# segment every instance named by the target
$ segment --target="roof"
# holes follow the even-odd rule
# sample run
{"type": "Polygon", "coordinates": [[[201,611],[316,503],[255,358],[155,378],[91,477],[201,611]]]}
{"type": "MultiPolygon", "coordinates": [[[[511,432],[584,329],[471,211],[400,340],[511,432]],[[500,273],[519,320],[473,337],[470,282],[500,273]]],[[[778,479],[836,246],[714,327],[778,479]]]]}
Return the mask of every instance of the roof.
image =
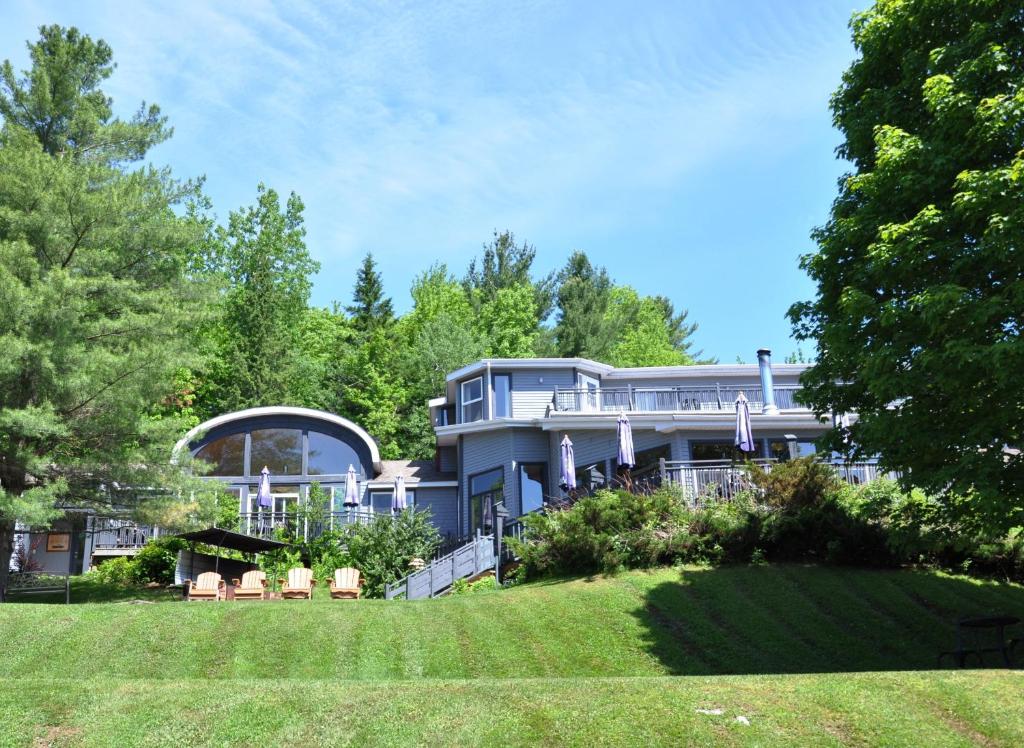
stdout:
{"type": "Polygon", "coordinates": [[[606,364],[583,358],[522,358],[518,359],[498,358],[488,358],[471,363],[447,375],[446,381],[451,382],[485,369],[489,366],[506,370],[517,369],[545,369],[573,367],[603,374],[610,372],[615,368],[606,364]]]}
{"type": "Polygon", "coordinates": [[[175,446],[171,456],[176,456],[198,437],[215,427],[236,421],[263,416],[279,416],[284,415],[301,417],[326,422],[350,431],[360,439],[368,448],[374,468],[379,470],[381,461],[377,444],[367,431],[353,422],[340,416],[328,412],[308,408],[288,406],[269,406],[252,408],[220,415],[204,422],[190,430],[175,446]]]}
{"type": "Polygon", "coordinates": [[[437,471],[432,460],[385,460],[381,462],[382,472],[373,479],[373,483],[392,482],[400,475],[404,477],[407,483],[445,481],[455,480],[456,476],[454,472],[437,471]]]}
{"type": "Polygon", "coordinates": [[[175,535],[181,539],[237,550],[246,553],[257,553],[266,552],[288,547],[287,543],[255,537],[217,527],[211,527],[206,529],[175,535]]]}

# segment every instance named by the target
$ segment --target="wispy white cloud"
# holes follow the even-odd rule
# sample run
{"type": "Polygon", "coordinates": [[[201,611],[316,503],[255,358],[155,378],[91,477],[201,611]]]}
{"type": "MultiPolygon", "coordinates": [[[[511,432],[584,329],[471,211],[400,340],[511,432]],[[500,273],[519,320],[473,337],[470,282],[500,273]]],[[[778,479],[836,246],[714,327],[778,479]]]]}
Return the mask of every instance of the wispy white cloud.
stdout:
{"type": "MultiPolygon", "coordinates": [[[[300,193],[307,204],[308,244],[325,266],[316,291],[319,301],[348,296],[351,268],[363,251],[374,250],[401,305],[411,275],[438,257],[460,269],[494,228],[511,228],[548,251],[541,261],[556,265],[573,246],[593,249],[600,259],[637,226],[662,235],[676,231],[670,211],[687,212],[677,201],[700,180],[728,178],[723,165],[759,158],[772,169],[803,141],[803,128],[827,126],[826,99],[849,55],[844,27],[851,9],[842,2],[732,3],[710,2],[619,4],[523,2],[384,3],[248,2],[243,5],[190,2],[129,3],[97,0],[74,5],[15,2],[5,11],[0,55],[22,59],[20,45],[40,22],[72,23],[112,43],[120,68],[108,88],[126,111],[143,98],[160,102],[176,127],[176,138],[157,153],[183,174],[206,173],[220,214],[252,199],[257,180],[300,193]]],[[[629,247],[635,260],[654,262],[663,245],[629,247]]]]}

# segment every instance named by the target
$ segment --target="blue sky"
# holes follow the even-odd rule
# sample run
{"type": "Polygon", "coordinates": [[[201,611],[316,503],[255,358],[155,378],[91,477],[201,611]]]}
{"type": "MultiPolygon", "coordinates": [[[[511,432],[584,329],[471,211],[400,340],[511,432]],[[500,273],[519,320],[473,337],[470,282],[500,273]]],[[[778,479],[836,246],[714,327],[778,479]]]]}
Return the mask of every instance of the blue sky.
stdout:
{"type": "Polygon", "coordinates": [[[218,218],[254,200],[257,182],[300,194],[305,202],[309,250],[323,265],[312,296],[317,305],[349,300],[356,266],[367,250],[375,254],[398,310],[408,309],[410,280],[436,260],[460,274],[495,229],[509,229],[538,248],[538,270],[557,269],[576,248],[643,293],[666,295],[700,324],[696,345],[724,362],[752,361],[755,348],[771,346],[779,358],[796,349],[784,314],[791,302],[811,296],[813,288],[796,263],[810,249],[809,230],[825,220],[844,166],[833,155],[840,136],[832,127],[827,102],[853,56],[846,22],[867,0],[612,2],[325,3],[307,2],[52,2],[0,0],[0,56],[25,67],[25,43],[44,22],[74,25],[112,45],[119,68],[106,87],[119,113],[128,114],[143,100],[159,103],[175,128],[175,137],[152,152],[154,162],[169,164],[179,176],[205,175],[218,218]]]}

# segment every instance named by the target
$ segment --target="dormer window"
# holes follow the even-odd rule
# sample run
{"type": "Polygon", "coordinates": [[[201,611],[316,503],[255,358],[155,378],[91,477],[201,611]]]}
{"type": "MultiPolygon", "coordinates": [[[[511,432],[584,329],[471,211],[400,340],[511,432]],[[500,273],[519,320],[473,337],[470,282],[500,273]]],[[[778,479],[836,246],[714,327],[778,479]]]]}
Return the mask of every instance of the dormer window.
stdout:
{"type": "Polygon", "coordinates": [[[483,397],[482,376],[477,378],[463,382],[461,386],[461,394],[462,422],[467,423],[483,419],[483,397]]]}

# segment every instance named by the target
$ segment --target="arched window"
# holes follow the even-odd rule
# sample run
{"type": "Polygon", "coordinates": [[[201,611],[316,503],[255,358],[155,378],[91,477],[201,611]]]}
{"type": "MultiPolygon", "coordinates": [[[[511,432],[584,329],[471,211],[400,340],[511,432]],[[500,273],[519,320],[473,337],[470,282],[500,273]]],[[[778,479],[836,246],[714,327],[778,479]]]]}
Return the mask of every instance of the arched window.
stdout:
{"type": "Polygon", "coordinates": [[[359,465],[360,461],[355,449],[344,441],[323,433],[310,430],[308,434],[308,464],[307,471],[309,475],[341,474],[346,472],[349,465],[359,465]]]}
{"type": "Polygon", "coordinates": [[[215,476],[239,476],[243,474],[244,466],[245,433],[225,435],[204,445],[196,452],[195,457],[212,464],[213,468],[209,474],[215,476]]]}
{"type": "Polygon", "coordinates": [[[298,475],[302,473],[302,433],[300,429],[278,428],[269,428],[265,429],[254,429],[251,433],[251,473],[258,474],[265,465],[273,475],[298,475]]]}

